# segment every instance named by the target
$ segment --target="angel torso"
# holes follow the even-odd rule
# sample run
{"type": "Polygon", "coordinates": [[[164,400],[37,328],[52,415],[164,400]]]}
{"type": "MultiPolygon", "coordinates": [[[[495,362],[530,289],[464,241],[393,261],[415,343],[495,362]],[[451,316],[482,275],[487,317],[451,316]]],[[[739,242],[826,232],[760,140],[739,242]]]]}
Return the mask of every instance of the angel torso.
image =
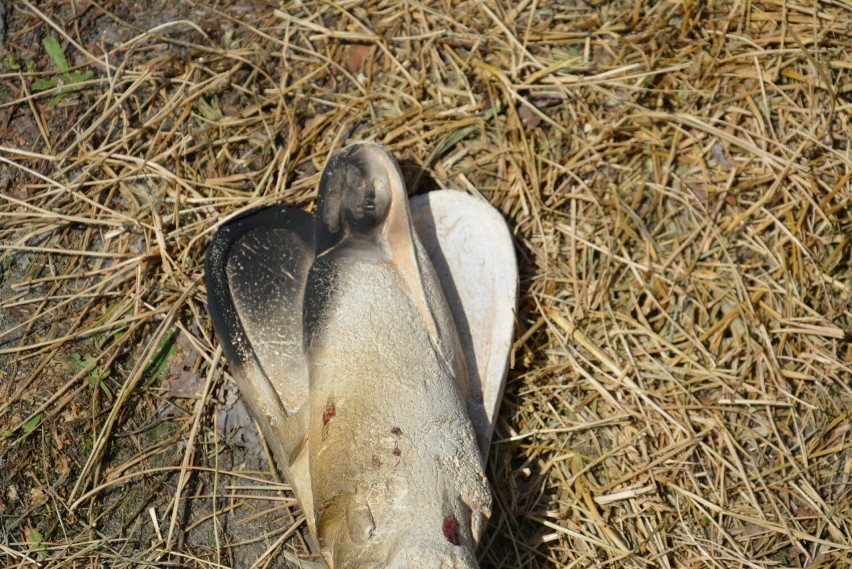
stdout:
{"type": "MultiPolygon", "coordinates": [[[[363,546],[358,566],[371,560],[370,541],[385,542],[395,534],[418,536],[415,545],[429,549],[472,550],[483,514],[487,516],[490,498],[474,433],[455,383],[453,367],[429,333],[395,266],[378,255],[331,255],[316,259],[308,278],[306,298],[316,299],[306,305],[306,351],[310,372],[310,460],[318,534],[340,536],[350,544],[323,544],[333,551],[356,551],[363,546]]],[[[347,560],[335,559],[334,567],[345,567],[347,560]]]]}

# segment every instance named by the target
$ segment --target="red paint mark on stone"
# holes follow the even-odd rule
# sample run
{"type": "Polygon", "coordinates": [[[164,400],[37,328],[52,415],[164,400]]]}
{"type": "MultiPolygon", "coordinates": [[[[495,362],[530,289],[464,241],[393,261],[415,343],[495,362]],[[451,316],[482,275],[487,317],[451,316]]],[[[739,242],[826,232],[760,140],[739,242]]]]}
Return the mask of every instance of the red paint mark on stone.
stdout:
{"type": "Polygon", "coordinates": [[[395,447],[393,450],[393,455],[397,457],[401,456],[401,450],[399,447],[395,447]]]}
{"type": "Polygon", "coordinates": [[[402,435],[402,432],[400,428],[395,426],[391,430],[391,432],[393,435],[400,436],[402,435]]]}
{"type": "Polygon", "coordinates": [[[447,541],[454,545],[459,546],[460,544],[460,540],[458,532],[458,521],[451,515],[444,518],[442,526],[442,532],[447,541]]]}
{"type": "Polygon", "coordinates": [[[329,399],[326,406],[325,410],[323,414],[323,424],[326,425],[336,416],[336,407],[334,401],[331,399],[329,399]]]}

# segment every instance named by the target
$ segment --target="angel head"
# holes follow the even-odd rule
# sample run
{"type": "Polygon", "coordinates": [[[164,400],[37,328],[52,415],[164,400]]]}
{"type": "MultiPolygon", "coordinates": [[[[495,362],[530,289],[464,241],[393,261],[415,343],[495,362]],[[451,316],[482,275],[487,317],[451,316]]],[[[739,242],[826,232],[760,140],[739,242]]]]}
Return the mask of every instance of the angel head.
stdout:
{"type": "Polygon", "coordinates": [[[372,143],[361,143],[351,145],[334,154],[322,174],[317,210],[319,219],[317,239],[319,252],[330,248],[348,237],[359,237],[376,238],[391,215],[394,203],[405,197],[404,183],[396,161],[384,148],[372,143]]]}

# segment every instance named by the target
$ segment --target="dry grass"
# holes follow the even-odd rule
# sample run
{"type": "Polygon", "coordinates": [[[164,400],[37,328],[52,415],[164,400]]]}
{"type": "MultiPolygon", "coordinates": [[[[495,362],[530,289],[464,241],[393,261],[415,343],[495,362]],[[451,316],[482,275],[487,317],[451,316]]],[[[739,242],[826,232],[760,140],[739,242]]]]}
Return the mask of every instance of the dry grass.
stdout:
{"type": "Polygon", "coordinates": [[[481,553],[482,567],[844,567],[852,565],[852,11],[849,0],[734,2],[472,2],[316,1],[159,5],[22,0],[11,7],[5,51],[21,68],[0,74],[0,458],[0,563],[8,567],[239,566],[281,567],[305,552],[299,511],[261,457],[225,439],[229,380],[206,315],[201,262],[212,232],[231,214],[271,203],[311,206],[321,167],[332,150],[357,139],[374,139],[398,154],[413,182],[479,193],[503,211],[514,230],[522,273],[517,346],[489,467],[497,504],[481,553]],[[34,80],[59,74],[41,44],[48,34],[58,38],[73,69],[95,71],[75,95],[50,103],[67,85],[35,92],[34,80]]]}

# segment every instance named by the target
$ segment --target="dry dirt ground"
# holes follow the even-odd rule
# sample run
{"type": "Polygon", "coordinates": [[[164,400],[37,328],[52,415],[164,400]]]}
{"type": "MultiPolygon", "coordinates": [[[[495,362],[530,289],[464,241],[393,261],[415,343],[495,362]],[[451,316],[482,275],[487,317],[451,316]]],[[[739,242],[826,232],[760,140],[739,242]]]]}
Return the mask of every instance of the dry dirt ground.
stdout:
{"type": "Polygon", "coordinates": [[[201,264],[211,235],[228,216],[269,203],[311,208],[321,168],[333,150],[362,138],[382,142],[400,158],[413,192],[448,186],[482,196],[500,209],[512,227],[522,273],[513,364],[487,470],[496,501],[479,557],[482,568],[852,567],[852,5],[849,0],[644,1],[345,1],[167,2],[20,0],[8,2],[0,46],[0,566],[13,567],[288,567],[309,555],[300,510],[273,469],[217,352],[206,310],[201,264]]]}

